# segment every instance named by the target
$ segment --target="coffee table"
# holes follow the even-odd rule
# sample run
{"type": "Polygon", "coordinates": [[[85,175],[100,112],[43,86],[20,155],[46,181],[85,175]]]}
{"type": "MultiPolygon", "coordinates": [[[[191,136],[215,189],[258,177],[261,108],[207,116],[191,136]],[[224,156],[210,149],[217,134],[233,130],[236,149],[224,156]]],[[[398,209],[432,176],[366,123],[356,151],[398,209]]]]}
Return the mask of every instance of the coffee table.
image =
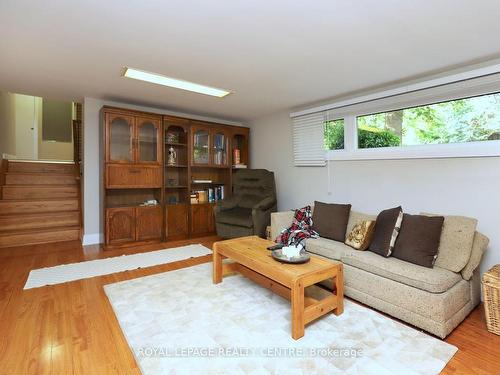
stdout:
{"type": "Polygon", "coordinates": [[[343,313],[343,266],[341,262],[329,261],[312,255],[309,263],[299,264],[284,264],[273,259],[270,252],[266,248],[274,243],[255,236],[251,236],[215,242],[213,246],[213,284],[221,283],[224,276],[237,272],[257,283],[273,291],[277,294],[291,301],[292,329],[292,338],[296,340],[304,336],[306,324],[330,312],[339,315],[343,313]],[[333,277],[334,292],[321,300],[305,296],[304,291],[307,287],[333,277]],[[226,257],[231,261],[223,262],[226,257]]]}

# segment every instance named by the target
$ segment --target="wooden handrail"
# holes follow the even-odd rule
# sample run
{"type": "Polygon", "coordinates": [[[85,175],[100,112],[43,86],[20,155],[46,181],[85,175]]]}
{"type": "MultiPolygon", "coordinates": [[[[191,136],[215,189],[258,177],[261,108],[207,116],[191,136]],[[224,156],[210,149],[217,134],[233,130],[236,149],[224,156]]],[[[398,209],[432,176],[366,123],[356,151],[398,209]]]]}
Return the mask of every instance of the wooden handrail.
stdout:
{"type": "Polygon", "coordinates": [[[73,136],[74,152],[74,156],[73,161],[74,159],[75,164],[79,166],[82,160],[82,147],[81,120],[73,120],[73,136]]]}

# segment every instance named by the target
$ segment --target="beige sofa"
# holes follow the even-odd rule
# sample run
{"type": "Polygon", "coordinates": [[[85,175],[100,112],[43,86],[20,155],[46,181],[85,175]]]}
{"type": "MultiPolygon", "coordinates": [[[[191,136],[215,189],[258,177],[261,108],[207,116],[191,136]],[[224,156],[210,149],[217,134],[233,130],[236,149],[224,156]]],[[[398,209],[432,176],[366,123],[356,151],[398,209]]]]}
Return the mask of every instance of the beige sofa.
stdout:
{"type": "MultiPolygon", "coordinates": [[[[356,250],[340,242],[322,238],[306,240],[307,251],[329,259],[340,261],[344,264],[345,284],[345,295],[349,297],[433,334],[444,339],[452,330],[458,326],[480,301],[480,285],[479,264],[489,242],[488,238],[473,229],[471,233],[472,249],[457,249],[467,264],[457,272],[435,266],[432,269],[412,264],[395,258],[386,258],[372,252],[356,250]]],[[[271,218],[271,234],[274,239],[282,229],[289,227],[293,219],[293,211],[272,213],[271,218]]],[[[351,211],[347,230],[347,234],[359,220],[375,220],[375,216],[351,211]]],[[[331,282],[324,285],[331,287],[331,282]]]]}

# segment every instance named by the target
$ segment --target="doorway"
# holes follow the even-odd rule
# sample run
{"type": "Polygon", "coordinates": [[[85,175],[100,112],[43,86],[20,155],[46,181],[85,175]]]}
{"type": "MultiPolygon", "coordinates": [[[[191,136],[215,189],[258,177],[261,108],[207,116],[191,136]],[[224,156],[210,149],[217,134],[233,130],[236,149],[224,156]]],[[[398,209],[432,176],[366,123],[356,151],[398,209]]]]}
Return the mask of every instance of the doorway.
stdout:
{"type": "Polygon", "coordinates": [[[75,161],[75,136],[74,132],[75,126],[81,123],[81,104],[67,101],[62,101],[28,95],[2,92],[0,98],[1,120],[5,128],[0,130],[0,139],[3,135],[5,145],[0,145],[0,156],[6,159],[50,161],[60,161],[71,162],[75,161]]]}

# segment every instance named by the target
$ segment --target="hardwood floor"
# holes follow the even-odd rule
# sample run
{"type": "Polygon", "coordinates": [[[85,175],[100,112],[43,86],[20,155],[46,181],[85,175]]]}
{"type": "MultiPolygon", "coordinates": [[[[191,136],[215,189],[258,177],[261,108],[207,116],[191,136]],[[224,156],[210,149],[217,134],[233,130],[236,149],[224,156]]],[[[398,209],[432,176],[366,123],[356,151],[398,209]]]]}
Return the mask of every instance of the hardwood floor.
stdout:
{"type": "MultiPolygon", "coordinates": [[[[196,243],[210,247],[217,237],[207,237],[195,239],[102,252],[99,246],[81,247],[78,242],[72,242],[27,246],[0,250],[0,374],[140,374],[139,370],[127,345],[111,307],[103,291],[102,285],[190,266],[210,261],[212,257],[208,256],[138,270],[130,271],[63,284],[24,291],[23,286],[31,269],[147,251],[196,243]]],[[[500,337],[486,331],[482,307],[478,307],[446,340],[460,349],[442,373],[446,374],[500,374],[500,337]]]]}

